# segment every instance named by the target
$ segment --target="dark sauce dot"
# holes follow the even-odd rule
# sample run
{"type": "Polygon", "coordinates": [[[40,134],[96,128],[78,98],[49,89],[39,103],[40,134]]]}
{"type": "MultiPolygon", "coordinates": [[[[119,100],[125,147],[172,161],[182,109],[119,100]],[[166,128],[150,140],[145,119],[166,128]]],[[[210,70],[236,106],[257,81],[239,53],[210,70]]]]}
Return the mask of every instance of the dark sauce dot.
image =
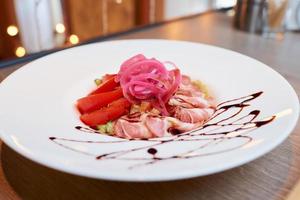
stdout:
{"type": "Polygon", "coordinates": [[[97,160],[101,159],[109,154],[103,154],[101,155],[96,157],[97,160]]]}
{"type": "Polygon", "coordinates": [[[168,131],[170,133],[173,135],[178,135],[182,133],[178,130],[179,129],[174,128],[169,128],[168,131]]]}
{"type": "Polygon", "coordinates": [[[253,98],[257,98],[259,96],[264,92],[261,91],[256,93],[255,93],[251,95],[253,98]]]}
{"type": "Polygon", "coordinates": [[[57,138],[55,137],[49,137],[50,140],[55,140],[57,138]]]}
{"type": "Polygon", "coordinates": [[[257,116],[260,112],[260,110],[254,110],[252,111],[248,114],[253,115],[257,116]]]}
{"type": "Polygon", "coordinates": [[[155,155],[157,152],[158,151],[154,148],[150,148],[146,151],[150,154],[155,155]]]}
{"type": "Polygon", "coordinates": [[[272,116],[269,120],[261,121],[259,121],[255,122],[256,127],[258,128],[273,121],[275,118],[275,116],[272,116]]]}
{"type": "Polygon", "coordinates": [[[90,126],[90,129],[94,130],[92,131],[97,131],[97,127],[95,126],[90,126]]]}
{"type": "MultiPolygon", "coordinates": [[[[211,124],[206,124],[202,126],[203,129],[207,127],[211,126],[211,124]]],[[[213,123],[213,125],[214,125],[214,124],[213,123]]]]}
{"type": "Polygon", "coordinates": [[[172,158],[177,159],[182,158],[182,157],[178,155],[174,155],[173,157],[172,155],[172,158]]]}

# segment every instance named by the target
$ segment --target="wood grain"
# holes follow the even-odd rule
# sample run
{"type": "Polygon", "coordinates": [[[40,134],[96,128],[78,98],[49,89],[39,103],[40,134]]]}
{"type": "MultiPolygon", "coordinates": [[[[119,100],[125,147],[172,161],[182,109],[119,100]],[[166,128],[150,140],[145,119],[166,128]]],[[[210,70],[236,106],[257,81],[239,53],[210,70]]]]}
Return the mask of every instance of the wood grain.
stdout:
{"type": "Polygon", "coordinates": [[[21,45],[20,36],[20,34],[16,34],[18,35],[12,37],[7,34],[7,27],[11,25],[14,25],[18,27],[18,25],[15,13],[14,1],[7,0],[3,0],[1,1],[0,12],[0,60],[15,57],[15,51],[17,47],[21,45]]]}
{"type": "Polygon", "coordinates": [[[119,4],[114,0],[97,1],[93,0],[63,0],[63,5],[65,16],[65,21],[68,33],[69,34],[75,34],[83,41],[99,36],[107,34],[112,33],[123,31],[132,28],[136,25],[135,12],[135,0],[124,0],[119,4]]]}
{"type": "Polygon", "coordinates": [[[135,26],[136,26],[135,11],[136,7],[135,6],[135,0],[122,0],[122,4],[118,4],[113,0],[108,0],[107,3],[107,9],[108,7],[107,14],[107,26],[108,24],[107,31],[109,33],[113,33],[131,29],[135,26]]]}
{"type": "Polygon", "coordinates": [[[296,185],[289,194],[286,200],[299,200],[300,194],[300,181],[298,181],[298,183],[296,185]]]}
{"type": "MultiPolygon", "coordinates": [[[[35,163],[21,156],[2,143],[1,152],[0,191],[0,199],[122,199],[180,199],[197,200],[202,199],[217,200],[221,199],[228,200],[280,200],[285,199],[291,189],[300,177],[300,125],[299,122],[292,134],[277,148],[259,159],[237,168],[213,175],[180,181],[153,183],[133,183],[104,181],[80,177],[53,170],[35,163]]],[[[276,40],[264,38],[258,35],[253,35],[235,30],[231,26],[232,19],[221,13],[215,13],[183,20],[177,21],[160,26],[129,34],[115,39],[147,38],[155,38],[185,40],[215,45],[240,52],[266,63],[285,77],[295,89],[299,97],[300,94],[300,68],[299,64],[300,50],[300,34],[286,33],[284,40],[276,40]]],[[[20,66],[13,67],[0,70],[0,81],[9,74],[20,66]]]]}
{"type": "Polygon", "coordinates": [[[76,34],[80,39],[82,41],[98,36],[103,35],[102,24],[102,1],[88,0],[83,1],[81,0],[63,0],[66,24],[69,34],[76,34]]]}

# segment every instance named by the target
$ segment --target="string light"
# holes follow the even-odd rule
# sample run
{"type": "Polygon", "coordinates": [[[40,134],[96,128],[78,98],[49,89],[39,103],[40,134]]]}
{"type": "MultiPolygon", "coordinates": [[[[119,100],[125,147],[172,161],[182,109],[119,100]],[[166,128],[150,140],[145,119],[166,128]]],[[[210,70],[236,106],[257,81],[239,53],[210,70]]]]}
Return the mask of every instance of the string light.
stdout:
{"type": "Polygon", "coordinates": [[[118,4],[122,4],[122,0],[116,0],[114,1],[118,4]]]}
{"type": "Polygon", "coordinates": [[[64,24],[60,23],[56,24],[56,25],[55,29],[57,33],[64,33],[65,32],[65,28],[64,24]]]}
{"type": "Polygon", "coordinates": [[[77,35],[73,34],[71,36],[70,34],[69,40],[71,44],[77,44],[79,41],[79,39],[77,35]]]}
{"type": "Polygon", "coordinates": [[[227,16],[233,17],[235,13],[235,11],[234,10],[230,10],[226,12],[227,16]]]}
{"type": "Polygon", "coordinates": [[[16,56],[19,57],[23,57],[26,53],[26,52],[25,48],[20,46],[20,47],[17,48],[15,52],[16,56]]]}
{"type": "Polygon", "coordinates": [[[7,34],[11,36],[16,36],[17,35],[19,31],[17,27],[13,25],[11,25],[7,27],[7,34]]]}

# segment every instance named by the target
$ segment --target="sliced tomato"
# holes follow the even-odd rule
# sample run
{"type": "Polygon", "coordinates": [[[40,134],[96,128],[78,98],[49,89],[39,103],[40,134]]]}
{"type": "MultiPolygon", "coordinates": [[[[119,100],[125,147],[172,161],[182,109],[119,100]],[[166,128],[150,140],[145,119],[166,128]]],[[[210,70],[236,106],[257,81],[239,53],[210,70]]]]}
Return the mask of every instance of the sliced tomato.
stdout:
{"type": "Polygon", "coordinates": [[[77,107],[80,112],[82,114],[91,112],[99,109],[105,106],[106,106],[114,101],[123,97],[122,89],[120,88],[117,89],[109,92],[107,92],[101,93],[93,95],[88,96],[80,99],[77,101],[77,107]]]}
{"type": "Polygon", "coordinates": [[[99,110],[97,110],[91,113],[85,114],[83,114],[80,118],[82,122],[91,127],[95,127],[98,125],[105,124],[110,121],[116,120],[117,119],[128,112],[128,110],[131,104],[125,98],[121,98],[113,102],[109,105],[99,110]]]}
{"type": "Polygon", "coordinates": [[[105,78],[104,82],[98,86],[99,87],[88,95],[100,94],[98,93],[108,92],[114,90],[118,85],[119,87],[119,82],[118,84],[115,80],[116,75],[106,75],[110,77],[109,78],[105,78]]]}

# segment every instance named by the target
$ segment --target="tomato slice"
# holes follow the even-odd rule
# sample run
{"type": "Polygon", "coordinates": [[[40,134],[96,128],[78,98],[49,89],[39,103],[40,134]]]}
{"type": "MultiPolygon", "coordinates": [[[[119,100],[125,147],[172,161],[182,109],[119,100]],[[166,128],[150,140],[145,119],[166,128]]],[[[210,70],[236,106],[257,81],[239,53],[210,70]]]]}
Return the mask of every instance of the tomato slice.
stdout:
{"type": "Polygon", "coordinates": [[[77,107],[81,114],[88,113],[99,109],[105,106],[106,106],[114,101],[123,97],[122,89],[120,88],[117,89],[109,92],[106,92],[92,95],[82,98],[77,101],[77,107]]]}
{"type": "Polygon", "coordinates": [[[100,94],[98,93],[108,92],[114,90],[118,85],[119,87],[119,82],[118,84],[115,80],[116,75],[108,75],[107,79],[106,77],[103,83],[99,85],[97,89],[90,93],[89,95],[100,94]]]}
{"type": "Polygon", "coordinates": [[[131,104],[129,103],[127,99],[123,98],[122,98],[113,102],[106,107],[103,107],[102,109],[94,111],[94,112],[86,114],[83,114],[80,118],[83,123],[91,127],[95,127],[98,125],[105,124],[110,121],[116,120],[117,119],[128,112],[128,110],[131,104]]]}

